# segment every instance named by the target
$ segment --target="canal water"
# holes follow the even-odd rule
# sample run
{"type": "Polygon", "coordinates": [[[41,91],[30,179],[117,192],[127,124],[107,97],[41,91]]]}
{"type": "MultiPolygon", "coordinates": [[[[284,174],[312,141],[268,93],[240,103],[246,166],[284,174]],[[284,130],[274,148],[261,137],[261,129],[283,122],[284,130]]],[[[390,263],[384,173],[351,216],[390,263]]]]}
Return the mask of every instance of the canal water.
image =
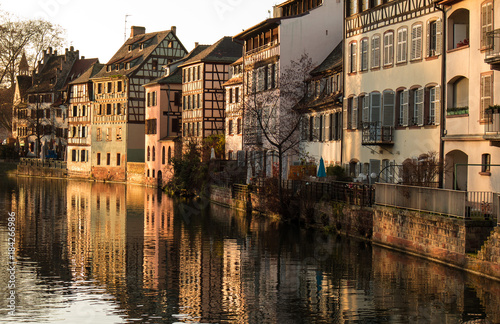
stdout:
{"type": "Polygon", "coordinates": [[[266,219],[247,216],[201,200],[190,202],[173,200],[149,188],[116,184],[28,178],[3,178],[0,182],[0,323],[343,323],[500,323],[500,283],[421,259],[378,247],[366,242],[290,226],[281,226],[266,219]],[[15,232],[15,274],[9,270],[9,234],[15,232]],[[15,213],[15,228],[9,227],[9,213],[15,213]]]}

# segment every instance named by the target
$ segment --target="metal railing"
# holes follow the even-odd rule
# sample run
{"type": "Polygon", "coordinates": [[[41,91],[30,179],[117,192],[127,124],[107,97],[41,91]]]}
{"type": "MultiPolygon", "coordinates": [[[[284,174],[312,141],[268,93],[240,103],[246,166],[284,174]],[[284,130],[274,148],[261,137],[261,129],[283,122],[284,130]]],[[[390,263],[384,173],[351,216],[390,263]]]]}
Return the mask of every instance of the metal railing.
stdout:
{"type": "Polygon", "coordinates": [[[378,122],[363,122],[362,145],[387,144],[393,144],[393,126],[383,126],[381,122],[377,121],[378,122]]]}
{"type": "Polygon", "coordinates": [[[67,167],[67,162],[50,159],[45,160],[32,158],[20,158],[20,160],[19,164],[22,165],[36,167],[54,168],[57,169],[66,169],[67,167]]]}
{"type": "Polygon", "coordinates": [[[418,211],[422,211],[461,218],[484,219],[491,219],[496,218],[498,206],[495,205],[494,194],[490,192],[471,191],[471,192],[452,190],[391,184],[377,183],[375,186],[375,205],[394,207],[418,211]]]}
{"type": "Polygon", "coordinates": [[[484,128],[485,132],[484,136],[487,140],[488,138],[489,137],[497,137],[500,133],[500,113],[499,109],[491,108],[485,110],[484,115],[485,120],[487,121],[484,128]]]}

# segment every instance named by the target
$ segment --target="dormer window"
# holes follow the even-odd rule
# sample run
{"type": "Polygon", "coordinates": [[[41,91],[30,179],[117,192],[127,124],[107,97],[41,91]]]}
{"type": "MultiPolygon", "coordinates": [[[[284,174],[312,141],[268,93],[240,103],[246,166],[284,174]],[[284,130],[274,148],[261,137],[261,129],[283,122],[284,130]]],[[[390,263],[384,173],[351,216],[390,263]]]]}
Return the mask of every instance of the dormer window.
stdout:
{"type": "Polygon", "coordinates": [[[116,64],[115,67],[116,70],[118,71],[120,68],[120,64],[116,64]]]}
{"type": "Polygon", "coordinates": [[[144,43],[141,43],[139,47],[140,50],[143,50],[144,48],[144,43]]]}
{"type": "Polygon", "coordinates": [[[132,50],[132,45],[128,45],[128,52],[131,52],[132,50]]]}
{"type": "Polygon", "coordinates": [[[107,72],[111,72],[112,68],[111,64],[110,66],[109,64],[107,67],[107,72]]]}
{"type": "Polygon", "coordinates": [[[130,69],[131,67],[130,62],[126,64],[126,69],[130,69]]]}

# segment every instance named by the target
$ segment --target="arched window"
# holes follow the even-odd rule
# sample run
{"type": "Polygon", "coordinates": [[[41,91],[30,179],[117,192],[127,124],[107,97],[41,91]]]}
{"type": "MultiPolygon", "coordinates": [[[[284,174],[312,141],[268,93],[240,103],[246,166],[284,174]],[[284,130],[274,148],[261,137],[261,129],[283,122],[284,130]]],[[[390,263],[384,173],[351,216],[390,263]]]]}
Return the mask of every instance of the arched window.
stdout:
{"type": "Polygon", "coordinates": [[[168,164],[171,164],[171,148],[169,145],[168,152],[168,164]]]}
{"type": "MultiPolygon", "coordinates": [[[[469,46],[469,18],[470,14],[468,9],[458,9],[449,16],[448,21],[448,31],[449,29],[448,38],[448,49],[453,49],[461,47],[469,46]]],[[[437,21],[440,23],[441,19],[437,21]]]]}
{"type": "MultiPolygon", "coordinates": [[[[150,153],[150,148],[148,145],[147,150],[147,161],[150,161],[150,155],[151,151],[150,153]]],[[[149,174],[149,171],[148,172],[149,174]]],[[[149,178],[149,175],[148,176],[149,178]]]]}
{"type": "Polygon", "coordinates": [[[162,163],[164,166],[165,162],[165,148],[163,145],[162,150],[162,163]]]}
{"type": "Polygon", "coordinates": [[[155,161],[155,146],[153,146],[152,149],[152,161],[155,161]]]}

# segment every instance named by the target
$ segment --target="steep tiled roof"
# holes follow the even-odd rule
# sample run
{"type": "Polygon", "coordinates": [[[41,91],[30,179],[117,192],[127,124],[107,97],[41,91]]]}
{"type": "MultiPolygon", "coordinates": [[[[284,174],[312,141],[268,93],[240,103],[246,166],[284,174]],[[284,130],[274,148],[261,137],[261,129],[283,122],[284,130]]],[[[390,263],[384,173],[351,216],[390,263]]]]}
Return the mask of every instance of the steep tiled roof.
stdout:
{"type": "Polygon", "coordinates": [[[19,86],[20,94],[21,97],[25,97],[24,96],[26,92],[32,85],[32,77],[30,76],[19,75],[18,77],[17,75],[16,81],[19,86]]]}
{"type": "Polygon", "coordinates": [[[90,59],[80,59],[75,62],[69,74],[68,73],[67,84],[68,84],[77,79],[97,63],[98,63],[98,59],[97,58],[94,58],[90,59]]]}
{"type": "Polygon", "coordinates": [[[342,69],[343,59],[343,41],[341,41],[335,48],[327,57],[321,64],[311,71],[311,75],[315,76],[321,74],[325,72],[336,71],[342,69]]]}
{"type": "Polygon", "coordinates": [[[195,63],[200,62],[223,63],[232,63],[239,59],[242,55],[242,45],[233,41],[231,37],[224,37],[200,53],[183,63],[180,67],[186,66],[195,63]]]}
{"type": "Polygon", "coordinates": [[[178,67],[188,60],[194,57],[209,47],[209,45],[197,45],[194,49],[183,58],[172,63],[168,64],[170,70],[170,74],[168,76],[164,76],[156,79],[145,85],[144,86],[155,84],[178,84],[182,83],[182,69],[178,67]]]}
{"type": "Polygon", "coordinates": [[[103,68],[104,64],[99,63],[97,59],[96,58],[97,61],[93,63],[90,67],[88,67],[86,71],[83,72],[80,76],[69,83],[70,84],[74,84],[85,83],[87,82],[96,74],[103,68]]]}
{"type": "Polygon", "coordinates": [[[125,63],[136,61],[136,64],[129,69],[126,69],[126,64],[124,64],[124,67],[118,70],[114,69],[108,72],[106,68],[104,68],[93,77],[95,78],[99,78],[117,75],[125,75],[130,76],[140,67],[142,62],[156,49],[157,45],[161,43],[171,32],[171,30],[143,34],[132,37],[128,39],[108,62],[107,65],[110,65],[118,63],[125,63]],[[148,43],[141,51],[140,43],[148,43]]]}

